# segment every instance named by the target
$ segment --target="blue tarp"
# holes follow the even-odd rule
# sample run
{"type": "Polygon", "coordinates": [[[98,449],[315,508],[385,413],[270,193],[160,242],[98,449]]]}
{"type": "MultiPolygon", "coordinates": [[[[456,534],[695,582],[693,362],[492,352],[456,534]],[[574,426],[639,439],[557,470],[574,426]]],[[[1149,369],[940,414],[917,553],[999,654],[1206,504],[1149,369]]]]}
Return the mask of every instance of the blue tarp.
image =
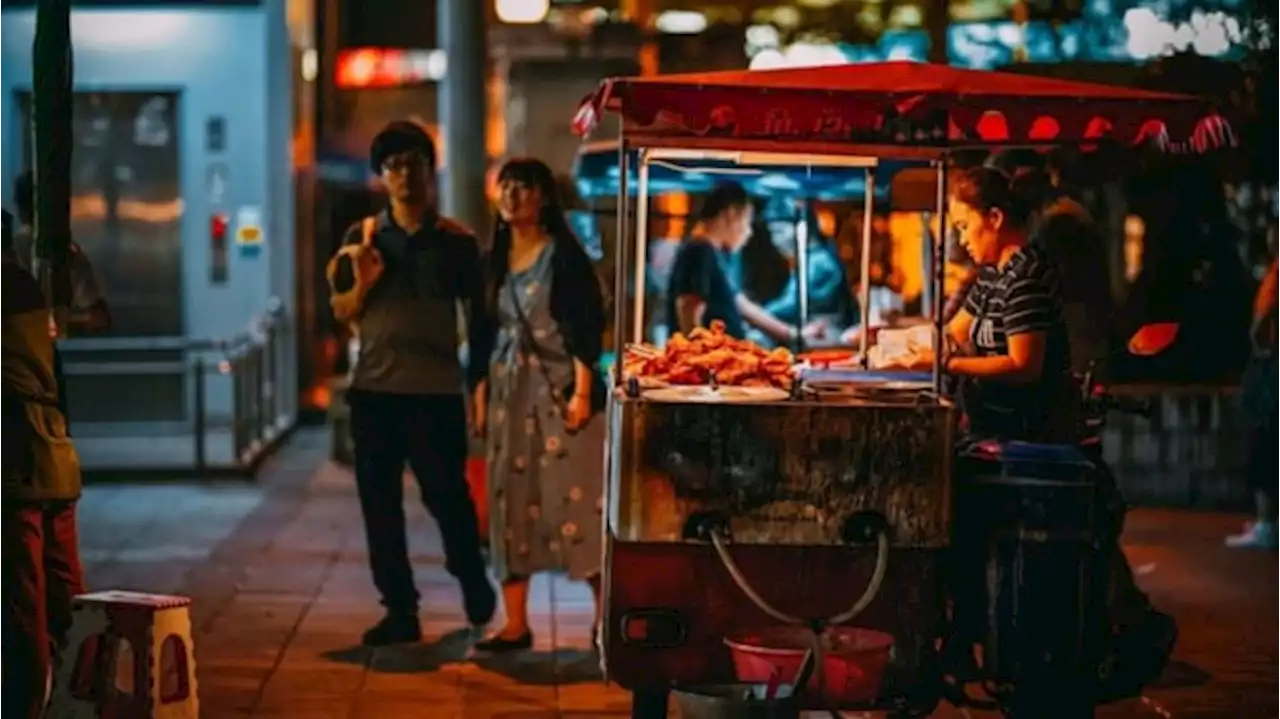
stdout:
{"type": "MultiPolygon", "coordinates": [[[[724,161],[702,160],[664,160],[650,163],[649,195],[677,192],[696,194],[710,191],[720,181],[738,181],[755,197],[779,195],[831,201],[861,199],[864,194],[864,170],[860,168],[819,166],[785,166],[751,167],[724,161]]],[[[580,197],[586,201],[617,196],[619,180],[618,153],[613,146],[603,146],[597,149],[586,149],[578,155],[573,171],[575,187],[580,197]]],[[[888,201],[890,180],[895,173],[914,164],[905,162],[883,162],[874,172],[876,180],[876,202],[888,201]]],[[[629,169],[628,190],[633,195],[638,191],[637,154],[633,151],[628,162],[629,169]]]]}

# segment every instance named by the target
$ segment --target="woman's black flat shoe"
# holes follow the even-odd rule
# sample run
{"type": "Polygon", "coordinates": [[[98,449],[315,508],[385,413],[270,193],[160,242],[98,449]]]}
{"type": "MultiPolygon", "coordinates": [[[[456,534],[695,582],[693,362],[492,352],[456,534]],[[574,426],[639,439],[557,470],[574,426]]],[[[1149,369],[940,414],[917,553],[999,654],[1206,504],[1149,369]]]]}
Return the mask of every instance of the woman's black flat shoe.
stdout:
{"type": "Polygon", "coordinates": [[[533,637],[531,632],[527,632],[521,636],[513,639],[504,638],[496,634],[477,643],[474,648],[477,652],[494,653],[504,653],[528,650],[533,646],[533,637]]]}

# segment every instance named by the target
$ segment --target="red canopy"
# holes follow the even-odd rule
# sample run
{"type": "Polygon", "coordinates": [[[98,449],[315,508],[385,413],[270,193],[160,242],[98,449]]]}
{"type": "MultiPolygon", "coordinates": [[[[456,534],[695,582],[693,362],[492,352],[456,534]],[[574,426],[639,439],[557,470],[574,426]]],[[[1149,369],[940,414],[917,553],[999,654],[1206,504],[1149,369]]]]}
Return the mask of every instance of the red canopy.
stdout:
{"type": "Polygon", "coordinates": [[[1150,141],[1170,151],[1199,151],[1234,142],[1234,135],[1208,102],[1195,97],[1007,73],[966,70],[939,65],[905,62],[890,62],[791,69],[697,73],[606,80],[580,108],[573,124],[583,134],[593,128],[603,111],[619,112],[628,135],[638,144],[754,149],[786,148],[791,151],[848,152],[871,146],[895,154],[914,154],[908,148],[939,150],[951,147],[1088,144],[1088,140],[1107,139],[1128,144],[1150,141]]]}

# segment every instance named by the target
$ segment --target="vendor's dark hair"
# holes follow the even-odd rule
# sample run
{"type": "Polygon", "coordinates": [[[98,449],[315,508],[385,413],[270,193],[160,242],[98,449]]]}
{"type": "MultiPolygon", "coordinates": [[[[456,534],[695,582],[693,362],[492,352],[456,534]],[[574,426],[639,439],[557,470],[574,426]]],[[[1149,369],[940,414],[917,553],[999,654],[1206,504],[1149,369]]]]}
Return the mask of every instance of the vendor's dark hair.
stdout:
{"type": "Polygon", "coordinates": [[[1014,181],[1009,175],[998,169],[983,166],[972,168],[958,172],[948,179],[951,197],[984,213],[994,209],[999,209],[1010,224],[1016,227],[1025,227],[1034,208],[1016,190],[1014,181]]]}
{"type": "Polygon", "coordinates": [[[748,206],[751,202],[751,198],[741,184],[734,182],[723,182],[716,185],[704,200],[696,216],[694,221],[704,221],[712,219],[728,210],[748,206]]]}
{"type": "Polygon", "coordinates": [[[424,129],[416,123],[405,120],[391,122],[373,138],[370,148],[370,167],[375,174],[381,173],[386,160],[392,156],[406,152],[415,151],[420,153],[431,167],[435,166],[437,156],[434,142],[424,129]]]}

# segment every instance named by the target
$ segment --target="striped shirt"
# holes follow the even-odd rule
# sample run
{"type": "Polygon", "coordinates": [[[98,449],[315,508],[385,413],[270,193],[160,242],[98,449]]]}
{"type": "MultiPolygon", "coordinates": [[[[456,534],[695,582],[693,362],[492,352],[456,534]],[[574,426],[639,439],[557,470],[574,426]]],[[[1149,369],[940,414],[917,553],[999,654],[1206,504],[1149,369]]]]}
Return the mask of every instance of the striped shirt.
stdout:
{"type": "Polygon", "coordinates": [[[994,430],[999,434],[1026,435],[1018,438],[1033,439],[1045,437],[1055,423],[1048,413],[1050,407],[1059,403],[1052,400],[1071,388],[1069,342],[1062,310],[1062,297],[1057,272],[1041,248],[1029,245],[1016,252],[1002,269],[994,266],[983,266],[965,300],[965,309],[974,319],[970,332],[970,339],[977,356],[1003,356],[1009,353],[1008,337],[1042,331],[1046,336],[1045,356],[1040,381],[1020,385],[985,380],[979,392],[981,408],[970,408],[972,422],[975,409],[982,411],[1002,426],[994,430]]]}

